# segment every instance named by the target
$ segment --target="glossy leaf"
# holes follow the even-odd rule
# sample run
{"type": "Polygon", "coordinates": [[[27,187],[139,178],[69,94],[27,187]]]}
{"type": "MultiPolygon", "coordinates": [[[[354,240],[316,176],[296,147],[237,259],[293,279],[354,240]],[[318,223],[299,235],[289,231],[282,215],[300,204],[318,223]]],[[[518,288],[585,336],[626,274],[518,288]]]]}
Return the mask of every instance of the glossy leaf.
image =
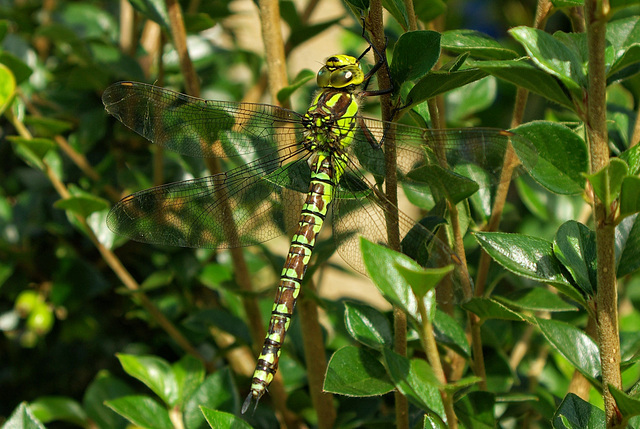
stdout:
{"type": "Polygon", "coordinates": [[[178,389],[178,394],[177,394],[180,403],[184,403],[199,387],[203,383],[205,376],[205,369],[202,362],[189,354],[185,354],[181,359],[172,365],[172,368],[178,389]]]}
{"type": "Polygon", "coordinates": [[[446,198],[451,204],[456,204],[474,194],[479,189],[479,185],[473,181],[450,170],[441,167],[435,164],[431,164],[411,171],[408,175],[410,179],[428,184],[433,193],[436,200],[446,198]]]}
{"type": "MultiPolygon", "coordinates": [[[[625,68],[630,68],[640,62],[640,19],[637,15],[615,20],[608,23],[606,30],[606,40],[611,44],[614,56],[608,66],[607,77],[613,80],[620,78],[623,73],[625,68]]],[[[631,73],[632,74],[637,73],[637,69],[631,73]]]]}
{"type": "Polygon", "coordinates": [[[618,277],[623,277],[634,272],[640,268],[640,215],[636,215],[625,218],[616,228],[616,242],[617,274],[618,277]]]}
{"type": "Polygon", "coordinates": [[[465,29],[457,29],[443,32],[441,43],[442,48],[458,53],[469,52],[474,57],[498,60],[516,59],[517,53],[510,49],[503,47],[499,42],[488,35],[475,30],[465,29]]]}
{"type": "Polygon", "coordinates": [[[117,356],[124,370],[131,376],[141,381],[146,385],[164,401],[167,405],[171,406],[175,405],[178,399],[178,386],[171,366],[164,360],[154,356],[139,356],[123,354],[118,354],[117,356]]]}
{"type": "Polygon", "coordinates": [[[376,286],[387,300],[393,304],[398,306],[409,315],[416,320],[420,320],[416,299],[410,286],[398,271],[396,266],[401,265],[411,268],[416,269],[421,267],[413,260],[406,256],[380,245],[374,244],[364,239],[361,239],[361,247],[363,256],[363,260],[368,273],[376,286]]]}
{"type": "Polygon", "coordinates": [[[233,414],[220,411],[203,406],[200,409],[204,417],[211,428],[218,429],[251,429],[252,427],[249,423],[233,414]]]}
{"type": "Polygon", "coordinates": [[[599,350],[597,344],[587,335],[581,330],[574,326],[564,322],[546,319],[536,318],[537,323],[542,333],[550,344],[581,373],[594,385],[599,386],[601,382],[599,380],[601,369],[599,350]]]}
{"type": "Polygon", "coordinates": [[[201,410],[203,404],[221,411],[232,413],[237,413],[240,408],[239,394],[232,375],[228,368],[223,368],[208,376],[202,382],[184,403],[183,410],[183,418],[187,428],[200,428],[204,420],[201,410]]]}
{"type": "Polygon", "coordinates": [[[0,63],[7,67],[11,72],[16,85],[20,85],[25,81],[32,75],[33,71],[22,59],[20,59],[8,52],[3,50],[4,51],[0,51],[0,63]]]}
{"type": "Polygon", "coordinates": [[[616,199],[620,193],[622,182],[625,177],[628,173],[628,165],[623,161],[616,158],[612,158],[607,166],[595,173],[586,176],[589,180],[597,197],[607,206],[610,206],[612,201],[616,199]]]}
{"type": "Polygon", "coordinates": [[[452,349],[463,356],[467,357],[471,357],[471,349],[469,344],[463,327],[453,318],[444,312],[436,308],[435,316],[433,321],[434,333],[437,342],[446,346],[452,349]]]}
{"type": "Polygon", "coordinates": [[[594,296],[597,288],[597,266],[596,259],[597,255],[595,237],[595,233],[583,224],[573,221],[565,222],[558,230],[554,242],[554,252],[560,261],[571,274],[575,282],[585,294],[594,296]]]}
{"type": "Polygon", "coordinates": [[[393,343],[393,331],[388,319],[382,314],[373,308],[365,305],[351,302],[345,303],[345,326],[352,337],[361,343],[369,347],[379,350],[384,347],[392,347],[393,343]]]}
{"type": "Polygon", "coordinates": [[[65,421],[80,426],[84,426],[87,421],[87,416],[80,404],[71,398],[54,396],[48,397],[41,397],[30,404],[30,408],[35,416],[44,423],[48,423],[54,421],[65,421]]]}
{"type": "Polygon", "coordinates": [[[626,162],[629,167],[629,174],[634,176],[640,174],[640,145],[636,145],[627,149],[627,150],[620,154],[619,158],[626,162]]]}
{"type": "Polygon", "coordinates": [[[530,172],[531,176],[539,183],[551,191],[560,194],[578,194],[584,192],[585,180],[584,175],[588,170],[588,156],[586,144],[578,135],[565,126],[555,123],[543,121],[536,121],[517,127],[514,131],[530,140],[538,151],[538,159],[536,165],[530,172]]]}
{"type": "Polygon", "coordinates": [[[533,65],[525,59],[519,59],[517,60],[491,61],[478,61],[474,63],[474,66],[498,78],[542,96],[569,109],[575,108],[571,99],[563,89],[556,79],[547,73],[533,65]]]}
{"type": "Polygon", "coordinates": [[[552,422],[555,429],[579,429],[583,428],[604,429],[606,426],[605,415],[603,410],[583,400],[573,393],[569,393],[563,400],[554,415],[552,422]]]}
{"type": "Polygon", "coordinates": [[[173,429],[174,427],[169,417],[168,411],[153,399],[146,396],[138,395],[131,395],[117,398],[107,401],[106,405],[127,419],[135,425],[147,428],[162,429],[173,429]]]}
{"type": "Polygon", "coordinates": [[[626,176],[622,182],[620,192],[620,212],[621,216],[628,216],[632,214],[640,212],[640,178],[635,176],[626,176]]]}
{"type": "Polygon", "coordinates": [[[323,388],[324,391],[344,395],[361,397],[382,395],[391,391],[394,387],[387,375],[384,367],[373,354],[365,349],[347,346],[340,349],[334,353],[329,362],[323,388]]]}
{"type": "Polygon", "coordinates": [[[390,72],[394,82],[394,88],[399,89],[404,82],[417,79],[428,73],[438,60],[440,53],[440,34],[433,31],[413,31],[402,34],[395,46],[393,59],[390,65],[390,72]]]}
{"type": "Polygon", "coordinates": [[[384,349],[383,352],[385,362],[388,372],[399,391],[403,393],[410,401],[418,406],[425,411],[431,416],[437,416],[444,420],[445,416],[444,408],[439,389],[440,384],[431,367],[427,362],[421,359],[409,359],[394,352],[388,349],[384,349]]]}
{"type": "Polygon", "coordinates": [[[617,406],[623,417],[623,418],[628,419],[632,417],[640,415],[640,399],[636,396],[632,396],[619,389],[609,384],[608,388],[611,394],[614,398],[617,406]]]}
{"type": "Polygon", "coordinates": [[[565,40],[559,40],[559,37],[564,34],[559,32],[552,36],[541,30],[528,27],[518,27],[508,30],[514,38],[523,45],[528,54],[537,66],[546,72],[560,79],[565,86],[580,98],[582,89],[587,87],[586,68],[586,64],[582,61],[581,53],[574,50],[574,46],[568,46],[565,40]]]}
{"type": "Polygon", "coordinates": [[[435,71],[428,74],[423,78],[412,88],[407,96],[404,108],[408,108],[425,101],[435,96],[465,85],[483,78],[488,74],[478,68],[473,68],[449,72],[445,72],[435,71]]]}
{"type": "Polygon", "coordinates": [[[152,20],[158,24],[166,30],[170,28],[168,11],[165,2],[157,0],[132,0],[130,2],[135,9],[147,18],[152,20]]]}
{"type": "Polygon", "coordinates": [[[558,295],[541,286],[524,289],[520,289],[506,296],[494,296],[494,300],[498,301],[510,307],[533,312],[545,311],[548,312],[554,312],[577,311],[577,308],[561,299],[558,295]]]}
{"type": "Polygon", "coordinates": [[[396,268],[409,284],[417,298],[420,299],[424,298],[427,293],[435,289],[435,288],[447,275],[453,271],[454,267],[452,264],[445,267],[437,268],[425,268],[415,269],[398,265],[396,268]]]}
{"type": "Polygon", "coordinates": [[[409,26],[407,13],[405,3],[401,0],[382,0],[383,7],[390,13],[401,26],[405,31],[409,26]]]}
{"type": "Polygon", "coordinates": [[[445,2],[441,0],[423,0],[418,2],[414,2],[414,11],[418,19],[423,22],[429,22],[446,12],[447,6],[445,2]]]}
{"type": "Polygon", "coordinates": [[[3,428],[11,429],[15,428],[26,429],[45,429],[45,427],[33,414],[27,404],[24,402],[17,407],[3,424],[3,428]]]}

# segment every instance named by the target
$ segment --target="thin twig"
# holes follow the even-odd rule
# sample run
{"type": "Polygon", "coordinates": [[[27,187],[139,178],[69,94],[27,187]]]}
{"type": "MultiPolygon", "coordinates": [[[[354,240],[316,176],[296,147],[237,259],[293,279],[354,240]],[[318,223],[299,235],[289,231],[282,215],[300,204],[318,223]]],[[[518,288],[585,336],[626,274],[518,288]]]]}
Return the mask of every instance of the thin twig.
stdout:
{"type": "MultiPolygon", "coordinates": [[[[615,225],[612,211],[606,202],[594,195],[594,211],[596,234],[597,266],[597,322],[602,374],[603,394],[607,427],[620,427],[622,422],[614,399],[609,391],[609,385],[621,389],[619,330],[618,326],[617,287],[615,263],[615,225]]],[[[600,171],[609,164],[609,152],[606,119],[606,96],[605,41],[606,24],[610,13],[608,0],[585,0],[586,25],[589,57],[588,66],[589,82],[588,86],[586,127],[589,145],[592,173],[600,171]]],[[[604,189],[609,189],[608,176],[604,175],[604,189]]]]}

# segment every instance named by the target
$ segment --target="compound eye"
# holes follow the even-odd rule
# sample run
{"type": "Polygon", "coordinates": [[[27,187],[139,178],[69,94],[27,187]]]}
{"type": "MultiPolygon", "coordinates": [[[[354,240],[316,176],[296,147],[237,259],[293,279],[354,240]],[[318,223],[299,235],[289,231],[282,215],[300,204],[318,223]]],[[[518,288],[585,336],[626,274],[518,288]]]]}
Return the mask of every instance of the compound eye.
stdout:
{"type": "Polygon", "coordinates": [[[354,76],[352,70],[337,70],[331,74],[331,86],[337,88],[345,87],[351,84],[354,76]]]}
{"type": "Polygon", "coordinates": [[[332,75],[330,71],[328,70],[326,66],[324,66],[318,71],[317,76],[317,83],[318,87],[323,88],[329,87],[331,84],[332,75]]]}

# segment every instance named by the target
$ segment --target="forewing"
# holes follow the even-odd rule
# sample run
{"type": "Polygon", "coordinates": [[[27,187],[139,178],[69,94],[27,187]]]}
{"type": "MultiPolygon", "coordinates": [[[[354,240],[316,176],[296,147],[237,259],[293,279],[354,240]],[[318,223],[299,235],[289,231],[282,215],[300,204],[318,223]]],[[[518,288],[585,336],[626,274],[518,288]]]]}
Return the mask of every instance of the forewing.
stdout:
{"type": "Polygon", "coordinates": [[[137,241],[154,244],[199,248],[222,248],[246,246],[265,241],[287,232],[283,220],[297,211],[303,194],[299,192],[299,184],[308,179],[299,175],[309,174],[305,156],[307,151],[299,150],[286,157],[265,157],[224,173],[202,178],[159,186],[132,194],[115,205],[107,217],[107,225],[116,233],[137,241]]]}
{"type": "Polygon", "coordinates": [[[120,82],[109,87],[104,91],[102,99],[107,111],[132,130],[156,144],[185,155],[197,157],[228,157],[256,153],[258,157],[300,141],[301,132],[300,117],[298,113],[275,106],[259,104],[228,102],[200,99],[152,85],[134,82],[120,82]]]}

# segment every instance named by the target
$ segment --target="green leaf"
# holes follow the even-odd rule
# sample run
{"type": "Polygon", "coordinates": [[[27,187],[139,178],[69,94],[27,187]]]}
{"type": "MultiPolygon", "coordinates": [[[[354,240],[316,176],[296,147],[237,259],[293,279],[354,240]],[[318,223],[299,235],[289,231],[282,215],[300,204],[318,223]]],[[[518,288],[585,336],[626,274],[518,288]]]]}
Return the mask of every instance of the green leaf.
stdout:
{"type": "Polygon", "coordinates": [[[42,137],[51,137],[65,132],[73,128],[73,125],[69,122],[56,119],[43,117],[27,116],[24,121],[26,125],[28,125],[34,129],[34,133],[42,137]]]}
{"type": "Polygon", "coordinates": [[[178,400],[180,404],[185,403],[188,398],[197,390],[204,380],[205,376],[205,369],[203,363],[198,359],[190,355],[186,354],[177,362],[172,365],[172,368],[178,389],[178,400]]]}
{"type": "Polygon", "coordinates": [[[556,294],[549,290],[543,287],[533,287],[535,288],[520,289],[513,293],[506,296],[494,296],[494,300],[498,301],[510,307],[533,312],[545,311],[550,312],[578,311],[576,307],[567,303],[556,294]]]}
{"type": "Polygon", "coordinates": [[[422,0],[418,2],[414,2],[414,11],[418,19],[423,22],[427,23],[446,12],[447,6],[445,2],[441,0],[422,0]]]}
{"type": "Polygon", "coordinates": [[[584,297],[571,284],[563,275],[562,266],[553,252],[553,243],[543,239],[519,234],[512,234],[497,232],[477,232],[474,236],[483,249],[497,262],[508,270],[521,276],[545,283],[553,284],[560,291],[577,302],[586,305],[584,297]]]}
{"type": "Polygon", "coordinates": [[[573,393],[569,393],[565,397],[560,405],[555,412],[552,422],[555,429],[580,429],[584,428],[597,429],[605,429],[606,423],[604,411],[597,407],[585,401],[573,393]]]}
{"type": "Polygon", "coordinates": [[[313,38],[319,34],[340,22],[341,18],[337,18],[327,21],[325,21],[312,24],[306,23],[301,23],[301,25],[291,26],[292,30],[287,40],[291,50],[299,46],[313,38]]]}
{"type": "Polygon", "coordinates": [[[162,429],[173,429],[174,427],[169,417],[168,411],[153,399],[146,396],[138,395],[131,395],[117,398],[107,401],[106,405],[121,415],[134,424],[145,428],[162,429]]]}
{"type": "Polygon", "coordinates": [[[406,32],[409,26],[407,13],[405,5],[402,0],[382,0],[382,5],[394,18],[401,26],[406,32]]]}
{"type": "Polygon", "coordinates": [[[22,402],[13,412],[9,418],[4,423],[2,427],[4,429],[11,429],[15,428],[24,429],[46,429],[44,425],[35,417],[26,403],[22,402]]]}
{"type": "Polygon", "coordinates": [[[594,296],[597,289],[597,274],[595,233],[586,226],[575,221],[569,221],[560,226],[556,234],[554,241],[554,252],[560,261],[571,274],[578,287],[587,295],[594,296]]]}
{"type": "Polygon", "coordinates": [[[450,348],[465,357],[471,357],[471,349],[464,330],[460,323],[444,312],[438,309],[437,308],[433,322],[434,332],[437,342],[450,348]]]}
{"type": "Polygon", "coordinates": [[[393,343],[393,333],[388,319],[382,314],[373,308],[365,305],[351,302],[345,302],[345,326],[351,336],[356,340],[365,345],[378,350],[384,347],[392,347],[393,343]]]}
{"type": "Polygon", "coordinates": [[[537,323],[542,333],[550,344],[583,375],[595,386],[600,386],[601,382],[599,380],[601,368],[600,358],[598,346],[591,338],[578,328],[567,323],[546,319],[536,318],[537,323]]]}
{"type": "Polygon", "coordinates": [[[636,143],[636,145],[629,148],[618,156],[620,159],[626,162],[629,167],[629,174],[634,176],[640,174],[640,145],[636,143]]]}
{"type": "Polygon", "coordinates": [[[300,71],[294,80],[290,85],[283,88],[278,92],[277,97],[279,102],[282,102],[288,99],[292,93],[307,82],[315,77],[315,73],[309,69],[305,69],[300,71]]]}
{"type": "Polygon", "coordinates": [[[404,279],[408,282],[417,298],[420,299],[424,298],[427,293],[435,289],[435,288],[447,275],[453,271],[454,267],[452,264],[445,267],[437,268],[424,268],[420,267],[419,269],[409,268],[399,265],[395,266],[404,279]]]}
{"type": "Polygon", "coordinates": [[[589,169],[587,146],[579,136],[568,128],[560,124],[544,121],[534,121],[518,127],[512,131],[530,140],[538,151],[538,160],[534,167],[529,173],[537,182],[554,193],[569,195],[583,193],[585,184],[585,179],[584,175],[589,169]]]}
{"type": "Polygon", "coordinates": [[[415,319],[419,321],[420,317],[417,308],[416,298],[408,284],[397,270],[397,265],[402,265],[416,269],[420,266],[416,262],[407,256],[399,253],[380,245],[374,244],[361,237],[360,243],[362,251],[364,264],[367,272],[376,286],[387,300],[393,304],[398,306],[415,319]]]}
{"type": "Polygon", "coordinates": [[[620,214],[622,217],[631,215],[640,212],[640,177],[632,176],[628,176],[623,179],[620,190],[620,214]]]}
{"type": "Polygon", "coordinates": [[[611,205],[612,201],[616,199],[620,192],[623,179],[628,173],[628,167],[626,162],[616,158],[612,158],[607,166],[606,166],[594,174],[587,174],[585,175],[590,182],[597,197],[608,207],[611,205]]]}
{"type": "Polygon", "coordinates": [[[621,278],[636,271],[640,268],[640,215],[635,215],[625,218],[616,228],[616,257],[618,258],[617,269],[617,277],[621,278]]]}
{"type": "Polygon", "coordinates": [[[208,376],[203,383],[201,383],[184,404],[183,409],[183,418],[187,428],[199,428],[203,422],[204,418],[200,410],[203,403],[218,410],[233,413],[239,410],[240,404],[238,391],[231,373],[228,367],[225,367],[208,376]]]}
{"type": "Polygon", "coordinates": [[[628,419],[632,417],[640,415],[640,400],[638,397],[632,396],[617,388],[611,385],[608,385],[608,389],[615,400],[616,404],[624,419],[628,419]]]}
{"type": "Polygon", "coordinates": [[[249,423],[233,414],[220,411],[201,406],[201,411],[204,417],[211,428],[218,429],[251,429],[252,427],[249,423]]]}
{"type": "Polygon", "coordinates": [[[417,79],[427,74],[436,63],[440,54],[440,34],[433,31],[411,31],[401,35],[394,48],[394,53],[392,62],[390,65],[390,71],[395,87],[398,91],[404,82],[417,79]]]}
{"type": "Polygon", "coordinates": [[[51,396],[49,397],[41,397],[37,399],[30,404],[30,408],[36,418],[44,423],[48,423],[56,420],[69,422],[79,426],[85,426],[87,423],[87,416],[81,405],[71,398],[58,396],[56,397],[51,396]]]}
{"type": "Polygon", "coordinates": [[[533,92],[565,107],[571,109],[575,107],[571,99],[559,84],[557,79],[534,66],[525,59],[519,59],[517,60],[493,61],[478,61],[474,63],[474,66],[498,78],[533,92]]]}
{"type": "Polygon", "coordinates": [[[30,77],[33,72],[31,68],[24,62],[20,59],[10,53],[6,51],[0,51],[0,63],[8,68],[11,72],[16,85],[20,85],[30,77]]]}
{"type": "Polygon", "coordinates": [[[473,57],[500,60],[514,59],[518,56],[515,51],[503,47],[499,42],[488,35],[475,30],[462,29],[452,30],[443,32],[441,43],[442,48],[458,53],[469,52],[473,57]]]}
{"type": "Polygon", "coordinates": [[[483,78],[487,76],[487,72],[481,70],[477,68],[470,68],[451,72],[445,72],[435,71],[429,73],[417,83],[410,91],[408,95],[403,109],[409,108],[426,100],[440,94],[465,85],[483,78]]]}
{"type": "Polygon", "coordinates": [[[128,374],[144,383],[168,405],[172,406],[176,405],[178,399],[178,386],[171,366],[163,359],[153,356],[141,356],[122,354],[116,354],[123,368],[128,374]]]}
{"type": "Polygon", "coordinates": [[[448,169],[444,169],[436,164],[430,164],[413,170],[406,176],[410,179],[428,184],[433,194],[436,201],[443,198],[447,199],[451,204],[456,204],[474,194],[479,189],[479,185],[472,180],[456,173],[448,169]]]}
{"type": "Polygon", "coordinates": [[[494,407],[496,403],[495,394],[490,392],[477,391],[470,392],[455,402],[454,407],[455,413],[465,428],[491,428],[496,427],[496,423],[494,415],[494,407]]]}
{"type": "Polygon", "coordinates": [[[509,31],[514,38],[523,45],[528,54],[537,66],[546,72],[560,79],[565,86],[577,96],[581,98],[583,89],[587,88],[588,84],[585,71],[587,65],[582,62],[581,54],[575,50],[573,46],[567,45],[566,33],[558,32],[552,36],[545,32],[534,28],[521,26],[513,28],[509,31]]]}
{"type": "Polygon", "coordinates": [[[15,78],[13,74],[9,68],[4,65],[0,63],[0,115],[2,115],[6,109],[10,104],[13,100],[15,93],[16,87],[16,83],[15,78]]]}
{"type": "Polygon", "coordinates": [[[107,401],[116,398],[134,394],[134,390],[124,382],[118,378],[113,376],[105,371],[101,371],[84,392],[83,406],[91,420],[96,423],[99,428],[115,428],[124,427],[124,418],[105,405],[107,401]]]}
{"type": "MultiPolygon", "coordinates": [[[[636,15],[608,22],[606,30],[606,40],[611,44],[614,56],[612,62],[608,63],[607,78],[613,80],[619,77],[625,68],[630,68],[640,62],[640,18],[636,15]]],[[[638,73],[636,70],[633,74],[638,73]]]]}
{"type": "Polygon", "coordinates": [[[323,390],[327,392],[356,397],[378,396],[392,391],[394,387],[388,377],[383,365],[379,362],[373,354],[366,349],[347,346],[336,351],[331,358],[328,365],[323,390]]]}
{"type": "Polygon", "coordinates": [[[474,114],[483,111],[488,108],[495,102],[497,93],[497,80],[494,76],[489,76],[480,80],[468,84],[462,87],[454,89],[446,94],[446,111],[447,123],[451,123],[457,126],[462,126],[468,123],[464,121],[474,114]]]}
{"type": "Polygon", "coordinates": [[[130,0],[131,5],[145,17],[155,22],[168,31],[170,27],[169,21],[169,17],[165,2],[160,0],[130,0]]]}
{"type": "Polygon", "coordinates": [[[481,320],[496,319],[519,321],[526,320],[522,316],[500,303],[492,299],[476,297],[461,305],[464,309],[477,315],[481,320]]]}
{"type": "Polygon", "coordinates": [[[11,141],[14,145],[14,151],[19,156],[28,164],[33,167],[42,170],[44,169],[44,164],[42,161],[48,151],[56,146],[52,140],[43,138],[31,138],[31,139],[14,136],[8,136],[7,140],[11,141]]]}
{"type": "Polygon", "coordinates": [[[444,408],[439,389],[441,385],[434,373],[430,365],[425,361],[421,359],[409,359],[396,353],[389,349],[384,349],[383,354],[387,370],[397,389],[406,396],[413,403],[425,411],[431,416],[444,420],[445,416],[444,408]]]}
{"type": "Polygon", "coordinates": [[[96,212],[110,208],[110,203],[102,198],[89,194],[85,194],[81,196],[72,196],[68,198],[59,200],[54,203],[55,208],[63,210],[67,210],[84,218],[95,212],[96,212]]]}

